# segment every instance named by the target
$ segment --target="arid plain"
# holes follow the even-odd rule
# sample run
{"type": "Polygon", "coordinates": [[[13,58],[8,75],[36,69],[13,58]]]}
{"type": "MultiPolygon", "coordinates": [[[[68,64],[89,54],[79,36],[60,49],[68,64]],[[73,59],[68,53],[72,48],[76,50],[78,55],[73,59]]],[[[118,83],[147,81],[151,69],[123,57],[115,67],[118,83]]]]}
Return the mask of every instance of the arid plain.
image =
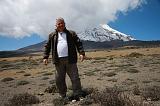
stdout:
{"type": "MultiPolygon", "coordinates": [[[[117,88],[122,90],[126,94],[130,96],[128,97],[132,100],[143,102],[143,105],[150,106],[150,105],[155,106],[160,106],[160,46],[155,48],[125,48],[115,49],[111,50],[111,49],[106,50],[90,51],[86,52],[86,60],[77,63],[79,68],[79,72],[83,88],[93,88],[102,91],[107,88],[111,88],[116,86],[117,88]]],[[[55,68],[51,61],[50,57],[50,62],[47,66],[42,63],[42,53],[35,53],[34,55],[22,56],[18,57],[4,58],[0,58],[0,100],[1,106],[9,106],[8,102],[10,102],[14,95],[27,93],[35,96],[39,99],[38,103],[32,105],[34,106],[54,106],[53,100],[58,97],[58,93],[51,91],[51,92],[46,90],[50,88],[54,89],[55,81],[55,68]]],[[[94,102],[86,104],[81,102],[84,100],[80,101],[67,103],[68,106],[83,105],[103,105],[103,103],[99,104],[94,102]]],[[[72,89],[70,80],[67,75],[68,94],[72,89]]]]}

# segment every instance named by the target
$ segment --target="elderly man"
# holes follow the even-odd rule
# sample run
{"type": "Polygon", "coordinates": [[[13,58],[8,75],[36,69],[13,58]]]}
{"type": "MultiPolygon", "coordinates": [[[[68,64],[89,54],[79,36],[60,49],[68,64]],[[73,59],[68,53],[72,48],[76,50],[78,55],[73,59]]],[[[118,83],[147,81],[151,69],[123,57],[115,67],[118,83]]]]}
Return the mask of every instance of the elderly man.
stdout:
{"type": "Polygon", "coordinates": [[[80,57],[80,61],[83,61],[85,56],[85,54],[82,43],[74,31],[68,30],[67,30],[65,26],[65,22],[63,18],[57,18],[56,21],[56,27],[55,31],[49,34],[49,38],[45,46],[44,57],[43,61],[47,66],[48,62],[48,59],[50,51],[52,52],[52,60],[55,65],[56,69],[56,84],[59,91],[60,96],[63,98],[67,97],[66,96],[67,88],[65,78],[67,73],[70,79],[71,79],[73,92],[74,95],[79,95],[81,91],[81,84],[78,72],[77,64],[77,50],[78,52],[80,57]]]}

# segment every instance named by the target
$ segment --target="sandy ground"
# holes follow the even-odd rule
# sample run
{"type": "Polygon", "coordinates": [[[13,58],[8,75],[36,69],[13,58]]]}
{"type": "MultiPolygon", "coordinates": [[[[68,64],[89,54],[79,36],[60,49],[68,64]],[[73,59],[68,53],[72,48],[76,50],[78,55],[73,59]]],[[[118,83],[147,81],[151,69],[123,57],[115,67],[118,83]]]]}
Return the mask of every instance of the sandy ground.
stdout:
{"type": "MultiPolygon", "coordinates": [[[[160,86],[160,48],[141,48],[137,49],[130,49],[108,50],[98,51],[86,52],[87,59],[83,62],[78,62],[79,72],[83,88],[96,88],[102,90],[108,87],[118,86],[128,91],[132,91],[135,86],[137,86],[141,89],[150,86],[160,86]],[[132,56],[131,53],[140,53],[136,56],[132,56]]],[[[42,60],[42,56],[28,56],[24,57],[0,58],[0,100],[1,106],[5,106],[3,105],[16,94],[27,93],[35,95],[40,99],[40,103],[34,106],[53,106],[53,102],[52,102],[54,98],[58,97],[58,93],[48,93],[44,92],[46,88],[50,86],[55,83],[55,69],[54,65],[50,62],[47,66],[43,65],[42,60]],[[5,78],[11,78],[14,80],[8,81],[4,81],[5,78]]],[[[71,88],[71,83],[68,77],[66,78],[69,92],[71,88]]],[[[156,106],[160,105],[160,101],[155,101],[157,102],[153,102],[156,106]]],[[[78,105],[78,103],[72,103],[68,105],[78,105]]],[[[42,53],[37,53],[40,54],[42,53]]]]}

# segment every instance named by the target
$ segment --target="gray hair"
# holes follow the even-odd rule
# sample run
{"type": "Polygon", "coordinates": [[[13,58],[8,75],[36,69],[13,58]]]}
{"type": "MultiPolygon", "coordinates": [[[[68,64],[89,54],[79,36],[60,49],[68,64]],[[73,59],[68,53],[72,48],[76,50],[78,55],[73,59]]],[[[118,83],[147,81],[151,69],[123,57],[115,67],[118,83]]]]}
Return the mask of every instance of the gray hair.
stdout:
{"type": "Polygon", "coordinates": [[[58,21],[63,21],[65,23],[64,19],[61,17],[59,17],[55,20],[58,21]]]}

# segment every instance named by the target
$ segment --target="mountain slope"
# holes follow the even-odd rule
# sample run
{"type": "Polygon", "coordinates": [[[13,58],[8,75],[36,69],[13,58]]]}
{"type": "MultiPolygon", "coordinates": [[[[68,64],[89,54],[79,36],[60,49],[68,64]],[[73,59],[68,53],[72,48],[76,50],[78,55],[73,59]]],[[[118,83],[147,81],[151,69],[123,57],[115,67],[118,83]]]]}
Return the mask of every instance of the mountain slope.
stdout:
{"type": "Polygon", "coordinates": [[[47,41],[44,41],[33,45],[27,46],[23,48],[18,49],[17,51],[43,51],[44,46],[46,42],[47,41]]]}
{"type": "MultiPolygon", "coordinates": [[[[112,48],[116,48],[126,46],[130,46],[145,47],[160,47],[160,41],[146,41],[134,40],[128,41],[116,40],[101,42],[90,41],[86,41],[82,40],[83,45],[85,50],[98,49],[103,49],[112,48]]],[[[30,52],[43,51],[44,50],[44,46],[46,41],[43,41],[43,42],[33,45],[22,48],[17,50],[18,51],[26,52],[30,52]]]]}
{"type": "MultiPolygon", "coordinates": [[[[125,41],[126,42],[119,40],[114,40],[112,41],[99,42],[91,41],[82,41],[85,51],[92,50],[104,49],[111,48],[116,48],[125,46],[129,46],[144,47],[160,47],[160,41],[138,41],[140,40],[125,41]]],[[[45,44],[46,41],[43,41],[43,42],[33,45],[22,48],[18,50],[12,51],[0,51],[0,58],[5,58],[9,57],[22,56],[30,54],[30,53],[42,51],[44,50],[43,48],[45,44]]]]}
{"type": "Polygon", "coordinates": [[[98,25],[100,26],[90,29],[86,29],[85,31],[78,33],[78,36],[83,40],[93,41],[97,42],[101,42],[108,41],[117,40],[128,41],[135,40],[132,36],[128,35],[127,35],[116,30],[110,27],[106,24],[102,24],[104,25],[98,25]]]}

